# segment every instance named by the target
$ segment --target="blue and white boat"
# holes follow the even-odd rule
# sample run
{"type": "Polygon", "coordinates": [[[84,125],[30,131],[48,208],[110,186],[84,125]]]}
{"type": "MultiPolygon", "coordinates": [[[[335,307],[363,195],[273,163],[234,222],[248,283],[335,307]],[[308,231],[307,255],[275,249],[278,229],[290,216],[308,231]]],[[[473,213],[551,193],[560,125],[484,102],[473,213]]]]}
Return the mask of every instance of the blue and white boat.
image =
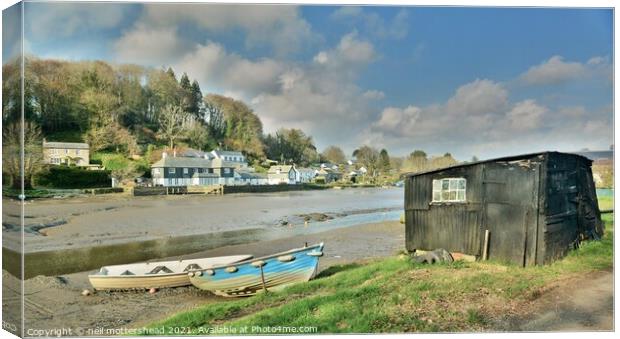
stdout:
{"type": "Polygon", "coordinates": [[[190,281],[193,285],[201,289],[210,291],[215,294],[228,297],[247,296],[262,292],[277,290],[291,284],[309,281],[317,274],[319,259],[323,254],[323,243],[314,245],[308,246],[254,259],[247,260],[227,265],[214,266],[208,269],[194,270],[188,273],[190,281]]]}

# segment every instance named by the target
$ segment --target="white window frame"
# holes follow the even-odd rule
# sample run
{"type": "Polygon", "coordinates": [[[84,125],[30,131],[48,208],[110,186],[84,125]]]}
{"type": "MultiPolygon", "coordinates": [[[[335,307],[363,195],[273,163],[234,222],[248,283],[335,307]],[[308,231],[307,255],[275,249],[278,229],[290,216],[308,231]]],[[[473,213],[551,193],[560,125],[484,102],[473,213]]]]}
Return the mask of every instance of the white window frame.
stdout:
{"type": "Polygon", "coordinates": [[[452,203],[462,203],[466,202],[467,180],[464,178],[442,178],[440,179],[434,179],[432,182],[432,202],[435,203],[451,202],[452,203]]]}
{"type": "Polygon", "coordinates": [[[168,169],[168,173],[171,174],[176,174],[176,168],[172,167],[171,167],[169,168],[168,169]]]}
{"type": "Polygon", "coordinates": [[[183,168],[183,174],[188,174],[189,173],[189,169],[187,168],[183,168]]]}
{"type": "Polygon", "coordinates": [[[230,168],[224,168],[224,173],[226,174],[230,174],[230,168]]]}
{"type": "Polygon", "coordinates": [[[154,174],[160,175],[160,169],[158,168],[154,168],[153,171],[154,174]]]}

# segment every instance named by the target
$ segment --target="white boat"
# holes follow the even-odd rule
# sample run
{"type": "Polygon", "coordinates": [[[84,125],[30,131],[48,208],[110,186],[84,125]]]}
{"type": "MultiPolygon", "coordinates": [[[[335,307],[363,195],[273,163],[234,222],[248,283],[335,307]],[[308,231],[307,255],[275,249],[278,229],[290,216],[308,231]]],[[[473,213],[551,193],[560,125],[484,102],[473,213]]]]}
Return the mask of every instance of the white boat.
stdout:
{"type": "Polygon", "coordinates": [[[92,274],[88,276],[90,282],[95,290],[138,289],[162,288],[169,287],[176,287],[190,285],[190,281],[188,276],[188,272],[193,270],[208,269],[219,266],[231,264],[250,259],[254,256],[250,255],[236,255],[234,256],[228,256],[170,261],[136,263],[132,264],[105,266],[100,269],[96,274],[92,274]]]}

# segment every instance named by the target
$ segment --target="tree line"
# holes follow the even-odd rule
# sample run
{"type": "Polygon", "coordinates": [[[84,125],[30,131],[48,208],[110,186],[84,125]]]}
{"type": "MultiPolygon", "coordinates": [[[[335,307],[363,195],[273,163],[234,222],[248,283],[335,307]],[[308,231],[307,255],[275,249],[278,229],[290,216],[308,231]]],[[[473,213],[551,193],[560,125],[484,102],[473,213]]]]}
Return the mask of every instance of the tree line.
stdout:
{"type": "MultiPolygon", "coordinates": [[[[24,84],[23,109],[26,129],[25,140],[28,156],[32,155],[30,173],[35,173],[40,166],[41,141],[44,137],[49,141],[88,142],[91,152],[113,152],[128,156],[145,154],[154,149],[189,147],[206,150],[215,148],[242,151],[253,165],[258,166],[267,159],[289,164],[293,163],[303,166],[320,162],[344,163],[347,157],[338,146],[329,146],[322,152],[318,151],[311,136],[298,129],[280,129],[274,133],[265,134],[260,118],[242,101],[215,94],[203,94],[198,82],[184,73],[178,76],[172,68],[159,69],[133,65],[115,65],[101,61],[82,61],[76,62],[25,57],[24,63],[24,84]]],[[[11,170],[16,161],[10,155],[19,156],[19,126],[22,108],[20,63],[16,60],[3,65],[3,89],[2,112],[5,155],[9,155],[5,163],[5,173],[12,172],[12,176],[18,175],[18,170],[11,170]]],[[[403,159],[391,158],[385,149],[377,150],[369,146],[362,146],[352,154],[374,176],[407,168],[418,168],[419,159],[403,159]]]]}

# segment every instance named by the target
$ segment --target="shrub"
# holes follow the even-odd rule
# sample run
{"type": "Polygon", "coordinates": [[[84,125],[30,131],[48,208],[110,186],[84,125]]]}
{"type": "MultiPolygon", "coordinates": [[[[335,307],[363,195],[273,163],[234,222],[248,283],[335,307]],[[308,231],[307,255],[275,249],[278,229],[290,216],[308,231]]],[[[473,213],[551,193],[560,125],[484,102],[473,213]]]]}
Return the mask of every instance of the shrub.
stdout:
{"type": "Polygon", "coordinates": [[[35,184],[38,186],[50,188],[90,188],[111,187],[110,171],[95,171],[83,169],[78,167],[56,166],[50,166],[47,171],[42,172],[35,177],[35,184]]]}

